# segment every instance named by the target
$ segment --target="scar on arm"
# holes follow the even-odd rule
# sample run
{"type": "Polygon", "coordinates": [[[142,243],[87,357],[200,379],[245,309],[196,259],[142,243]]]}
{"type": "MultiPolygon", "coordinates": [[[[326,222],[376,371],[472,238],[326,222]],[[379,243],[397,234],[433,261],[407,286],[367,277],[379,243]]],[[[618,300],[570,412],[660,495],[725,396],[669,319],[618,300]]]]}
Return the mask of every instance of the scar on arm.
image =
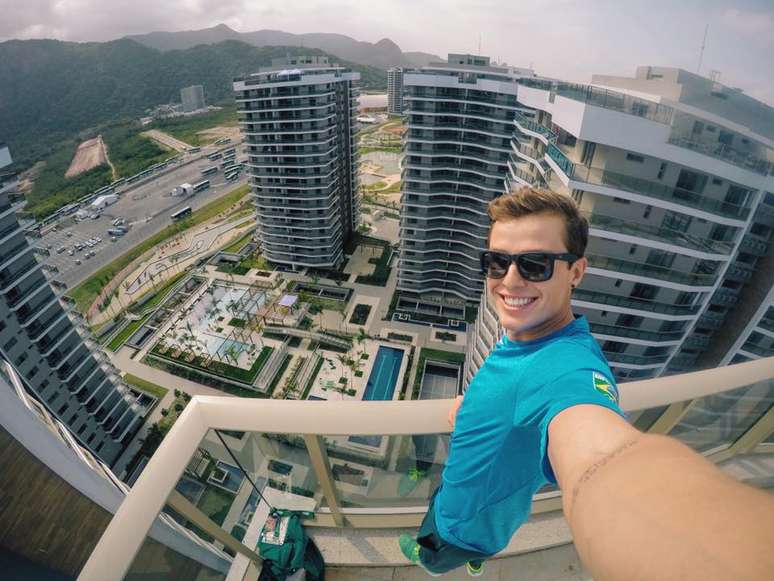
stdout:
{"type": "Polygon", "coordinates": [[[586,484],[594,475],[597,471],[622,453],[636,444],[639,440],[630,440],[619,447],[590,466],[581,476],[573,488],[571,499],[571,507],[575,506],[577,497],[582,486],[586,484]]]}

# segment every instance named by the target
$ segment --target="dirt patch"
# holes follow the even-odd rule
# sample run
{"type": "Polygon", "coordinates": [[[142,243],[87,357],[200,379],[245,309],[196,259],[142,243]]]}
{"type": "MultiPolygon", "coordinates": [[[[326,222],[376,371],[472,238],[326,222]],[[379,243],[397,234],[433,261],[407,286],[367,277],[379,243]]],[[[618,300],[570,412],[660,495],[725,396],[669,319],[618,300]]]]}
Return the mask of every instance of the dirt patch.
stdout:
{"type": "Polygon", "coordinates": [[[218,139],[225,138],[229,138],[234,142],[238,141],[241,136],[239,126],[217,126],[198,132],[200,136],[218,139]]]}
{"type": "Polygon", "coordinates": [[[65,174],[65,178],[71,178],[107,162],[107,157],[101,136],[85,141],[80,144],[70,165],[65,174]]]}
{"type": "Polygon", "coordinates": [[[35,181],[43,170],[46,164],[42,161],[36,163],[28,170],[20,174],[18,182],[18,187],[21,192],[26,195],[28,193],[32,191],[35,181]]]}

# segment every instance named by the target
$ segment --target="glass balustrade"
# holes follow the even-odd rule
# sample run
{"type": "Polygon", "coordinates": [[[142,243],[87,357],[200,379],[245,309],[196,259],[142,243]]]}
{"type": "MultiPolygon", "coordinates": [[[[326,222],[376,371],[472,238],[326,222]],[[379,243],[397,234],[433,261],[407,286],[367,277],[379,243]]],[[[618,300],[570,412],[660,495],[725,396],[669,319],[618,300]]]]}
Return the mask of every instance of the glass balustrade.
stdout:
{"type": "MultiPolygon", "coordinates": [[[[311,525],[335,529],[379,526],[392,529],[421,521],[431,494],[439,482],[449,446],[446,400],[394,401],[366,401],[344,400],[345,385],[321,384],[315,398],[329,401],[286,401],[197,396],[190,402],[147,465],[111,521],[81,575],[86,580],[124,577],[137,580],[143,575],[163,579],[180,578],[185,564],[177,561],[155,562],[146,547],[154,521],[172,519],[183,527],[206,578],[218,579],[241,559],[261,559],[255,552],[257,536],[271,507],[308,511],[311,525]]],[[[720,369],[619,385],[623,407],[641,429],[656,428],[662,413],[671,404],[694,399],[671,434],[700,452],[711,452],[721,446],[734,445],[764,419],[774,403],[774,370],[769,359],[720,369]]],[[[758,442],[768,436],[766,430],[758,430],[758,442]]]]}

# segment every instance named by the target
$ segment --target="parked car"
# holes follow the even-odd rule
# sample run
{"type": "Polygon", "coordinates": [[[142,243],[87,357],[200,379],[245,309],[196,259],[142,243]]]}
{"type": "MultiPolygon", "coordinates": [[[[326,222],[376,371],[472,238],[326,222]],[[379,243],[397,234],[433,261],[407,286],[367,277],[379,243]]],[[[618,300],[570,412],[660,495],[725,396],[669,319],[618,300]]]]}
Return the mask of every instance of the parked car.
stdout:
{"type": "Polygon", "coordinates": [[[77,259],[74,261],[76,265],[81,265],[82,263],[83,262],[79,259],[77,259]]]}

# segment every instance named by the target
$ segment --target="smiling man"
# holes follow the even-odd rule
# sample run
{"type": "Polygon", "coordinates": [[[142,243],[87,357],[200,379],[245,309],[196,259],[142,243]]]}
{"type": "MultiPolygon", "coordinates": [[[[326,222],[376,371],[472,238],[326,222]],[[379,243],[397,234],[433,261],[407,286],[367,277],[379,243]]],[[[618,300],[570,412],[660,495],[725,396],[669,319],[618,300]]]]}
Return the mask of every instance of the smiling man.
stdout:
{"type": "Polygon", "coordinates": [[[470,384],[461,405],[458,397],[449,415],[453,428],[447,464],[416,539],[404,534],[399,541],[403,554],[434,576],[465,565],[470,576],[482,575],[484,559],[502,550],[529,515],[533,494],[548,482],[561,486],[563,509],[579,555],[595,579],[683,581],[742,579],[768,581],[774,568],[774,496],[735,481],[676,439],[638,432],[623,419],[613,376],[583,317],[575,318],[571,310],[571,293],[584,277],[588,225],[571,199],[549,191],[526,188],[494,200],[488,208],[492,224],[482,263],[488,292],[505,332],[470,384]]]}
{"type": "Polygon", "coordinates": [[[481,262],[490,299],[505,332],[469,386],[457,415],[441,486],[436,491],[416,540],[406,534],[399,540],[403,553],[434,576],[466,564],[469,575],[480,575],[485,559],[505,548],[515,531],[529,516],[533,494],[547,483],[557,483],[548,458],[548,427],[554,417],[569,407],[587,404],[607,408],[606,413],[619,414],[617,389],[608,365],[590,332],[586,318],[574,318],[571,308],[571,291],[581,282],[587,265],[584,254],[588,238],[588,223],[570,198],[549,191],[526,188],[498,198],[488,206],[492,223],[487,251],[483,252],[481,262]]]}

